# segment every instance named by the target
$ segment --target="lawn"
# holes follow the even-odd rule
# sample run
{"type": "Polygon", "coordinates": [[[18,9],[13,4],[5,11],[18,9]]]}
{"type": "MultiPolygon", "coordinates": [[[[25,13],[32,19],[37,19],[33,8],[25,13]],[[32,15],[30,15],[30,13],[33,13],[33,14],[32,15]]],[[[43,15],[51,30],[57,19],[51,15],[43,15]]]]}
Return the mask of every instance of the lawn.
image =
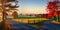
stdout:
{"type": "Polygon", "coordinates": [[[18,17],[18,19],[33,19],[38,18],[40,17],[18,17]]]}
{"type": "Polygon", "coordinates": [[[44,22],[49,19],[37,17],[20,17],[12,20],[14,20],[14,21],[26,24],[34,25],[39,26],[41,26],[43,22],[44,22]]]}
{"type": "Polygon", "coordinates": [[[46,20],[49,20],[45,18],[33,17],[20,17],[12,20],[23,23],[28,23],[29,20],[29,23],[34,23],[39,22],[46,20]],[[35,21],[36,22],[34,22],[34,21],[35,21]]]}

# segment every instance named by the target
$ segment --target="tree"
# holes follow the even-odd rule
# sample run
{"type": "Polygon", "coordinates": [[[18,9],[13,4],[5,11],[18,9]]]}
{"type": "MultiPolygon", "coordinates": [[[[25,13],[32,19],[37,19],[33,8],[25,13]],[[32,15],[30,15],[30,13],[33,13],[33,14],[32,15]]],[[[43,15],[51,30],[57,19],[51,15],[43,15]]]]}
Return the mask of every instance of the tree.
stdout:
{"type": "Polygon", "coordinates": [[[7,19],[6,15],[7,17],[7,12],[13,9],[14,9],[18,8],[17,3],[19,1],[15,0],[0,0],[1,7],[0,5],[0,7],[3,9],[1,9],[3,13],[3,22],[1,23],[2,27],[1,29],[4,30],[12,30],[8,28],[10,28],[9,22],[8,24],[8,21],[6,21],[7,19]],[[12,6],[12,3],[15,2],[15,5],[12,6]]]}
{"type": "Polygon", "coordinates": [[[12,14],[13,19],[17,18],[18,16],[18,14],[15,10],[12,14]]]}
{"type": "Polygon", "coordinates": [[[4,11],[5,13],[12,10],[18,10],[16,9],[20,6],[18,6],[18,1],[16,0],[0,0],[1,2],[0,3],[2,4],[3,14],[3,21],[5,19],[6,15],[5,16],[4,11]],[[15,5],[12,4],[16,3],[15,4],[15,5]]]}
{"type": "Polygon", "coordinates": [[[49,2],[47,8],[49,12],[48,14],[48,18],[51,18],[54,20],[60,21],[60,1],[58,0],[54,0],[53,2],[49,2]],[[52,18],[52,17],[53,17],[54,18],[52,18]]]}

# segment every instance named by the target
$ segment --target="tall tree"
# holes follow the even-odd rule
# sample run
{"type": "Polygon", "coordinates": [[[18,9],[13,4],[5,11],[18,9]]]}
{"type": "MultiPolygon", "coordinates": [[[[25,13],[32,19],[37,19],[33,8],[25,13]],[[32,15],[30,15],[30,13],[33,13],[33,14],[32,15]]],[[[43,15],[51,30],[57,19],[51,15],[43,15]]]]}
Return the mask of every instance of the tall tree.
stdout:
{"type": "Polygon", "coordinates": [[[2,4],[1,8],[2,6],[3,11],[3,20],[6,19],[6,14],[4,14],[5,13],[11,10],[18,10],[16,9],[20,6],[18,6],[18,1],[16,0],[0,0],[1,2],[0,3],[2,4]]]}
{"type": "Polygon", "coordinates": [[[48,14],[48,18],[50,18],[57,21],[60,21],[60,1],[58,0],[53,0],[53,2],[49,2],[47,8],[47,9],[49,13],[48,14]]]}
{"type": "Polygon", "coordinates": [[[2,10],[3,14],[3,17],[2,28],[0,29],[5,30],[12,30],[8,27],[10,27],[9,23],[6,21],[7,19],[6,15],[7,17],[7,12],[14,9],[18,8],[17,3],[18,5],[17,1],[18,2],[17,0],[0,0],[0,2],[1,6],[0,7],[1,7],[0,10],[2,10]],[[14,3],[15,1],[15,5],[11,5],[14,4],[13,1],[14,3]],[[1,9],[1,8],[2,8],[3,9],[1,9]]]}

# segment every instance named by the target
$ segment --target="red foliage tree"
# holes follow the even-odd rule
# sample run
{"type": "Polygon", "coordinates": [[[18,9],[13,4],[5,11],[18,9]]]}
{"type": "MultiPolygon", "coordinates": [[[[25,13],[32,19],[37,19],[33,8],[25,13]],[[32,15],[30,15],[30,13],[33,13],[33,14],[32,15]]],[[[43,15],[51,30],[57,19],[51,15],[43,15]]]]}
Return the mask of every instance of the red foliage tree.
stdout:
{"type": "Polygon", "coordinates": [[[59,12],[58,11],[58,7],[60,7],[56,4],[60,3],[60,1],[56,0],[52,1],[54,2],[49,2],[47,7],[48,11],[48,18],[50,18],[54,16],[58,16],[59,12]],[[58,12],[58,13],[57,14],[57,12],[58,12]]]}

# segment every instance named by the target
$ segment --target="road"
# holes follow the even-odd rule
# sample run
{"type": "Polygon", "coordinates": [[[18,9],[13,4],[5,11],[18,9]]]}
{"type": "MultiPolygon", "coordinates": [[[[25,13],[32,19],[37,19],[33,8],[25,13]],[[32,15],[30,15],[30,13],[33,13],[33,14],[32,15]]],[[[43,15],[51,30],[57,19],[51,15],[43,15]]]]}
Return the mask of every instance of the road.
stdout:
{"type": "Polygon", "coordinates": [[[8,19],[9,24],[10,23],[12,30],[40,30],[38,29],[37,29],[27,24],[23,24],[12,20],[13,19],[8,19]]]}
{"type": "Polygon", "coordinates": [[[60,30],[60,24],[56,24],[51,22],[52,21],[48,21],[46,22],[42,25],[42,26],[44,30],[60,30]]]}

